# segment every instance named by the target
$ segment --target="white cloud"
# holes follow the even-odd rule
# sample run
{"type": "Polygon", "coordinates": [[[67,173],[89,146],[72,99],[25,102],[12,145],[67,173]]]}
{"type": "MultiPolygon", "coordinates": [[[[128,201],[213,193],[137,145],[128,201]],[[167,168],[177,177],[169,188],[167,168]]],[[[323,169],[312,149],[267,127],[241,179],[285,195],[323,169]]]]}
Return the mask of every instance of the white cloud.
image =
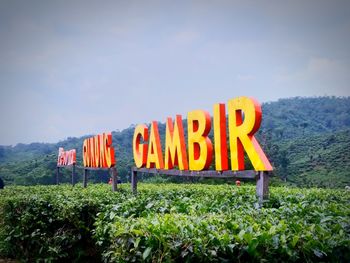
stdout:
{"type": "Polygon", "coordinates": [[[290,90],[291,96],[297,96],[300,94],[304,94],[304,96],[330,95],[343,96],[350,96],[350,66],[345,62],[333,59],[318,57],[310,59],[306,65],[301,69],[292,73],[289,72],[276,76],[275,80],[275,84],[282,89],[290,90]]]}
{"type": "Polygon", "coordinates": [[[56,141],[63,138],[108,130],[123,129],[133,123],[148,122],[152,120],[164,121],[166,117],[200,108],[210,111],[213,104],[240,95],[254,96],[260,101],[274,100],[281,97],[316,95],[349,95],[349,76],[350,54],[348,46],[350,25],[347,4],[293,2],[249,3],[243,1],[167,2],[160,1],[144,2],[72,2],[69,6],[59,1],[18,3],[14,0],[6,4],[0,3],[0,92],[1,112],[7,112],[0,117],[1,123],[9,123],[0,130],[0,144],[37,141],[56,141]]]}

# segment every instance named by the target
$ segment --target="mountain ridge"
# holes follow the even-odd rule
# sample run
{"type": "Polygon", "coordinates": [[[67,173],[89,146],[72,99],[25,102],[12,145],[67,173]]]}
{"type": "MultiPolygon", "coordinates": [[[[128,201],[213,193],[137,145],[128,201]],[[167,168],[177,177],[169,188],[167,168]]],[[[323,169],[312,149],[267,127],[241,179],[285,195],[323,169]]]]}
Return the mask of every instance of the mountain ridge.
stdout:
{"type": "MultiPolygon", "coordinates": [[[[299,167],[294,152],[298,153],[299,159],[304,160],[304,165],[299,169],[309,169],[307,174],[315,176],[314,171],[320,164],[316,162],[313,170],[306,163],[310,149],[317,149],[318,155],[329,154],[325,149],[315,148],[318,142],[322,144],[334,136],[336,147],[332,146],[331,159],[335,156],[339,156],[339,148],[345,155],[350,155],[346,148],[350,137],[348,131],[350,127],[350,97],[318,97],[308,98],[295,97],[262,104],[263,118],[261,127],[256,136],[258,140],[275,166],[275,175],[297,185],[316,186],[324,186],[323,184],[319,184],[314,180],[299,180],[297,174],[301,174],[306,178],[303,170],[298,171],[293,167],[299,167]],[[309,151],[305,150],[299,142],[305,145],[316,139],[316,144],[309,145],[309,151]],[[338,137],[344,138],[338,141],[338,137]],[[303,149],[302,153],[298,149],[303,149]]],[[[52,175],[57,157],[58,147],[63,147],[68,150],[73,148],[77,149],[78,162],[81,162],[82,140],[90,136],[86,135],[81,137],[70,137],[57,143],[42,143],[20,144],[13,146],[0,146],[0,176],[4,178],[7,183],[23,184],[52,183],[52,175]],[[35,169],[38,177],[43,177],[39,180],[35,180],[36,175],[32,173],[35,169]],[[29,175],[33,177],[29,180],[22,179],[29,175]],[[44,159],[50,165],[45,165],[44,159]],[[33,168],[35,161],[37,166],[33,168]]],[[[132,139],[135,125],[130,125],[127,129],[112,132],[113,142],[116,152],[117,166],[118,172],[123,181],[128,181],[130,168],[133,164],[132,151],[132,139]]],[[[328,186],[339,187],[350,183],[350,172],[332,168],[328,163],[321,173],[324,178],[326,173],[340,173],[341,183],[328,186]]],[[[162,142],[164,142],[166,124],[159,122],[159,130],[162,142]]],[[[97,174],[95,181],[103,181],[108,180],[108,175],[97,174]]],[[[344,167],[349,167],[349,160],[344,158],[344,167]]],[[[63,181],[68,180],[69,175],[67,172],[63,181]]],[[[186,120],[184,119],[184,128],[187,129],[186,120]]],[[[326,180],[331,184],[332,180],[326,180]]],[[[213,137],[212,133],[208,136],[213,137]]]]}

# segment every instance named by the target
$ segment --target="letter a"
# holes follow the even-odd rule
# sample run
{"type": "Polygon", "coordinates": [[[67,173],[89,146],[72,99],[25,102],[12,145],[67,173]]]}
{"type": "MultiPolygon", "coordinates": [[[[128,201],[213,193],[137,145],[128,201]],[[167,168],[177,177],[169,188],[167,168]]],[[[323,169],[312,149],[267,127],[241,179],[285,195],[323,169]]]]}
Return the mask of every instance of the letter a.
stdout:
{"type": "Polygon", "coordinates": [[[148,168],[152,168],[163,169],[164,167],[162,152],[159,134],[158,129],[158,125],[156,121],[153,121],[151,125],[150,137],[149,142],[147,159],[147,163],[146,167],[148,168]]]}

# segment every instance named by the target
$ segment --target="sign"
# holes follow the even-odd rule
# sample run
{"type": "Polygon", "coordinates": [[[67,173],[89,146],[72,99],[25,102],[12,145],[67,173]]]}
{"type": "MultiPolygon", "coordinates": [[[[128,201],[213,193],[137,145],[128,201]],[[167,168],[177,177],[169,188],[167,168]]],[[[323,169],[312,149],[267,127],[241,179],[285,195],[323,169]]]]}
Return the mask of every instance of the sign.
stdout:
{"type": "Polygon", "coordinates": [[[76,150],[74,149],[68,151],[64,151],[64,148],[60,147],[59,150],[57,164],[57,166],[67,166],[76,164],[76,150]]]}
{"type": "Polygon", "coordinates": [[[262,117],[262,113],[260,104],[252,98],[244,97],[238,97],[228,101],[228,126],[227,128],[226,111],[225,104],[219,103],[214,105],[213,109],[213,126],[209,113],[203,110],[198,110],[192,111],[187,114],[187,152],[183,124],[181,115],[177,115],[174,122],[169,116],[166,122],[165,151],[163,155],[157,122],[153,121],[149,129],[145,124],[136,125],[133,138],[133,154],[136,167],[143,168],[171,169],[176,165],[181,170],[190,170],[197,171],[206,170],[210,167],[213,157],[213,152],[215,155],[215,166],[216,170],[221,171],[230,170],[235,171],[244,170],[244,150],[256,171],[273,171],[272,166],[254,135],[258,130],[260,126],[262,117]],[[208,135],[212,126],[214,127],[214,147],[208,135]],[[230,150],[230,168],[229,165],[228,147],[230,150]]]}
{"type": "Polygon", "coordinates": [[[114,167],[116,163],[114,154],[116,154],[112,145],[112,137],[111,133],[103,133],[103,134],[92,137],[84,140],[83,145],[83,161],[84,167],[99,168],[109,168],[114,167]]]}

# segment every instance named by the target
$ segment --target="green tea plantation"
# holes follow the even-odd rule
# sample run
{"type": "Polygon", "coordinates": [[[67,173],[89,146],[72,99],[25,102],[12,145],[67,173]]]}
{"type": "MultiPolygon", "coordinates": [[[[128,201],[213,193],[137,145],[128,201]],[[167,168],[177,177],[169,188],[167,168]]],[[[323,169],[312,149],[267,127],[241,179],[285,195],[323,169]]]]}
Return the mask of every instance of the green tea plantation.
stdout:
{"type": "Polygon", "coordinates": [[[12,259],[29,262],[202,262],[350,262],[350,191],[330,189],[308,189],[277,187],[270,187],[270,198],[260,208],[255,195],[255,186],[187,184],[140,184],[137,196],[131,194],[129,185],[122,185],[118,192],[112,193],[110,186],[94,184],[85,189],[79,186],[62,185],[56,186],[33,186],[27,187],[11,186],[0,191],[0,259],[12,259]]]}

